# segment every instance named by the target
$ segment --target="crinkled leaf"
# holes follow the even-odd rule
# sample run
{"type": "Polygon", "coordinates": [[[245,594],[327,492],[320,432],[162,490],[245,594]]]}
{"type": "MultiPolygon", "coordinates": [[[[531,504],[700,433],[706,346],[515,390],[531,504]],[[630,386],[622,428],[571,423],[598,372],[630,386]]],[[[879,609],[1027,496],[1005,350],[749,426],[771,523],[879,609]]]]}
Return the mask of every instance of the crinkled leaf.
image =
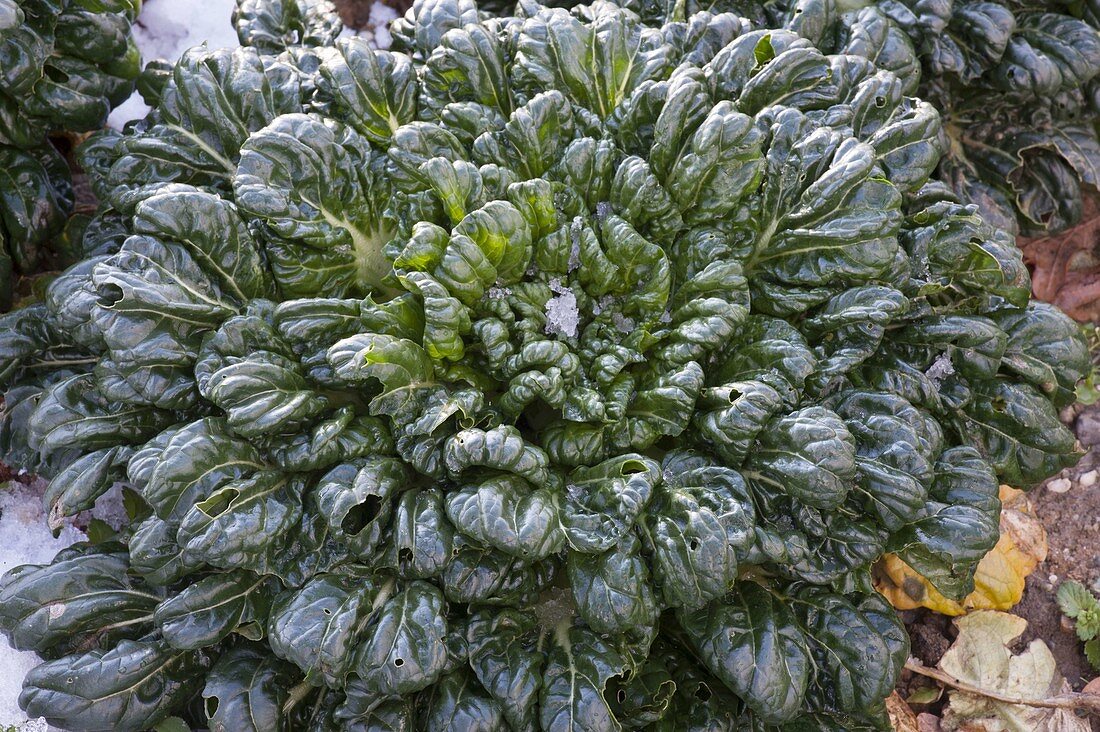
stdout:
{"type": "Polygon", "coordinates": [[[579,468],[570,475],[560,510],[560,522],[568,543],[576,551],[596,554],[604,552],[619,542],[630,529],[652,496],[653,489],[660,479],[660,469],[656,463],[639,455],[626,455],[603,462],[591,468],[579,468]]]}
{"type": "Polygon", "coordinates": [[[377,585],[362,580],[322,574],[297,590],[286,591],[276,598],[272,606],[267,626],[268,642],[276,655],[295,664],[305,674],[316,673],[330,687],[340,687],[352,661],[352,653],[359,638],[360,624],[370,611],[370,603],[378,591],[377,585]]]}
{"type": "Polygon", "coordinates": [[[681,611],[679,619],[685,633],[706,667],[740,697],[763,720],[776,723],[790,720],[798,714],[806,693],[812,666],[811,655],[804,635],[789,604],[758,584],[746,581],[727,598],[697,610],[681,611]]]}
{"type": "Polygon", "coordinates": [[[288,665],[254,647],[242,645],[234,648],[222,655],[208,673],[202,693],[204,711],[212,732],[229,732],[234,729],[246,732],[280,732],[287,729],[289,723],[282,710],[294,675],[288,665]]]}
{"type": "Polygon", "coordinates": [[[110,650],[95,650],[82,655],[67,656],[41,664],[28,673],[18,702],[28,715],[45,716],[51,724],[73,728],[96,729],[145,729],[158,723],[193,695],[201,685],[204,670],[200,659],[192,653],[175,650],[162,641],[150,640],[135,641],[123,640],[110,650]]]}
{"type": "Polygon", "coordinates": [[[746,464],[746,473],[754,479],[763,481],[809,505],[826,509],[835,507],[842,503],[850,490],[850,483],[857,473],[856,441],[836,412],[820,406],[808,407],[774,420],[763,430],[758,444],[746,464]]]}
{"type": "Polygon", "coordinates": [[[567,565],[568,575],[578,613],[594,632],[606,634],[632,633],[642,635],[651,631],[657,619],[658,609],[650,581],[650,572],[641,554],[642,544],[635,534],[627,533],[616,546],[603,554],[569,553],[567,565]]]}
{"type": "Polygon", "coordinates": [[[235,632],[254,640],[261,638],[266,621],[266,612],[270,599],[265,585],[266,579],[245,571],[238,570],[226,573],[211,574],[197,581],[158,605],[153,616],[154,622],[169,645],[182,650],[194,650],[213,645],[235,632]]]}
{"type": "Polygon", "coordinates": [[[554,494],[545,489],[532,491],[527,483],[517,477],[505,476],[482,482],[448,494],[445,500],[446,514],[458,531],[475,540],[529,562],[539,560],[559,551],[565,540],[558,523],[558,510],[554,494]]]}
{"type": "Polygon", "coordinates": [[[443,671],[447,655],[444,640],[447,630],[447,622],[443,615],[444,599],[438,589],[424,582],[412,582],[387,602],[366,632],[365,640],[356,651],[353,670],[367,690],[383,696],[407,694],[427,687],[437,681],[443,671]]]}

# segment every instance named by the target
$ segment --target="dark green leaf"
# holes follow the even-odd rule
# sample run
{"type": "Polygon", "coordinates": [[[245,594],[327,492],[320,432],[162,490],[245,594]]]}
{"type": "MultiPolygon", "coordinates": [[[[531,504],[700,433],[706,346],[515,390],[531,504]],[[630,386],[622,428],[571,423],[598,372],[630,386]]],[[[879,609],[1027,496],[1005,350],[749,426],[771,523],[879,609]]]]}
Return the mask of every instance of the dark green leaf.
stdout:
{"type": "Polygon", "coordinates": [[[366,638],[356,651],[353,670],[366,688],[376,694],[384,696],[407,694],[427,687],[436,682],[443,670],[447,654],[444,641],[447,630],[447,622],[443,615],[444,599],[438,589],[424,582],[412,582],[383,605],[377,617],[366,630],[366,638]]]}
{"type": "Polygon", "coordinates": [[[798,714],[805,696],[812,667],[810,652],[805,638],[788,603],[757,584],[745,581],[727,599],[697,610],[680,612],[680,623],[704,665],[735,692],[763,720],[774,723],[789,721],[798,714]]]}
{"type": "Polygon", "coordinates": [[[38,666],[28,673],[19,700],[20,706],[32,717],[44,716],[53,725],[90,730],[143,730],[158,723],[187,701],[201,686],[203,667],[199,658],[191,653],[174,650],[161,641],[123,641],[110,650],[63,657],[38,666]]]}
{"type": "Polygon", "coordinates": [[[283,708],[290,685],[295,682],[291,667],[255,647],[243,645],[232,649],[220,657],[206,677],[206,684],[202,691],[203,707],[211,732],[280,732],[288,728],[289,722],[284,715],[283,708]]]}
{"type": "Polygon", "coordinates": [[[154,621],[164,638],[171,646],[184,650],[193,650],[213,645],[235,632],[256,641],[262,636],[266,621],[267,607],[270,601],[265,579],[248,572],[238,570],[226,573],[211,574],[197,581],[158,605],[154,613],[154,621]]]}

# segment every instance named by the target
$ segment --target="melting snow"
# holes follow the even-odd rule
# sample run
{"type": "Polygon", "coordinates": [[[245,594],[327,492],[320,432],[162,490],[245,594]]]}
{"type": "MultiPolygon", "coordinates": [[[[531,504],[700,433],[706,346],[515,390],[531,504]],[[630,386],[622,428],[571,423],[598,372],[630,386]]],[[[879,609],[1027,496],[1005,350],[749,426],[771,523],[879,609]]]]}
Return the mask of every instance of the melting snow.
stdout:
{"type": "MultiPolygon", "coordinates": [[[[210,48],[237,47],[239,42],[231,19],[236,0],[145,0],[138,20],[133,29],[133,34],[141,52],[143,63],[159,58],[174,62],[188,49],[206,42],[210,48]]],[[[371,5],[369,27],[358,31],[345,27],[342,36],[361,36],[380,49],[389,48],[392,38],[388,29],[390,22],[398,17],[395,10],[377,0],[371,5]]],[[[108,120],[108,126],[120,130],[127,121],[144,118],[150,109],[136,91],[131,97],[113,111],[108,120]]]]}
{"type": "Polygon", "coordinates": [[[619,313],[614,313],[612,316],[612,321],[617,329],[622,333],[626,334],[630,333],[635,329],[636,325],[634,320],[619,313]]]}
{"type": "Polygon", "coordinates": [[[571,247],[567,267],[567,272],[571,273],[580,266],[580,258],[581,248],[580,241],[583,222],[579,216],[574,218],[570,229],[571,239],[571,247]]]}
{"type": "MultiPolygon", "coordinates": [[[[133,34],[141,53],[143,64],[157,58],[175,62],[186,50],[206,42],[211,48],[236,47],[240,44],[230,18],[235,5],[235,0],[145,0],[137,22],[133,25],[133,34]]],[[[128,121],[142,118],[151,110],[136,91],[131,97],[113,111],[108,120],[108,126],[119,130],[128,121]]]]}
{"type": "MultiPolygon", "coordinates": [[[[90,514],[106,523],[116,531],[120,530],[129,520],[124,501],[123,483],[117,483],[97,500],[93,509],[90,514]]],[[[82,519],[86,514],[81,514],[82,519]]]]}
{"type": "Polygon", "coordinates": [[[15,732],[49,732],[54,729],[49,726],[43,717],[36,720],[28,720],[18,725],[14,729],[15,732]]]}
{"type": "Polygon", "coordinates": [[[614,297],[610,295],[604,295],[592,306],[593,315],[599,315],[603,312],[611,307],[614,303],[614,297]]]}

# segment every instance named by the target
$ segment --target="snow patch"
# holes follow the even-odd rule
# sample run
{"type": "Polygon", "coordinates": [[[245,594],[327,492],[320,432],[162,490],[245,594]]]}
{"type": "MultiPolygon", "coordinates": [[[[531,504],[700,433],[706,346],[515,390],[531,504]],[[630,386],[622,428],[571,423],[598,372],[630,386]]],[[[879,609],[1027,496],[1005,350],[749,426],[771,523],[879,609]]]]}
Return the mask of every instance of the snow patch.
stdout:
{"type": "Polygon", "coordinates": [[[45,481],[40,480],[30,485],[13,482],[0,486],[0,536],[4,537],[0,547],[0,575],[19,564],[34,563],[48,563],[58,551],[86,538],[83,532],[70,525],[63,526],[55,540],[47,526],[43,502],[43,495],[46,485],[45,481]]]}
{"type": "Polygon", "coordinates": [[[549,286],[551,291],[555,293],[546,304],[547,323],[545,327],[545,333],[552,335],[559,334],[571,338],[576,337],[580,321],[580,315],[576,295],[567,287],[562,285],[558,278],[550,279],[549,286]]]}
{"type": "MultiPolygon", "coordinates": [[[[145,0],[137,21],[133,26],[133,36],[140,50],[143,63],[160,58],[175,63],[186,50],[206,42],[210,48],[239,47],[239,42],[231,18],[236,4],[234,0],[145,0]]],[[[108,119],[108,126],[120,130],[126,122],[144,117],[150,110],[136,90],[133,95],[111,113],[108,119]]]]}
{"type": "MultiPolygon", "coordinates": [[[[187,49],[206,43],[210,48],[237,48],[240,44],[231,19],[236,0],[145,0],[140,14],[133,28],[133,35],[141,53],[143,64],[154,59],[164,59],[175,63],[187,49]]],[[[340,36],[361,36],[378,49],[388,49],[393,42],[388,25],[399,16],[394,9],[377,0],[371,6],[368,27],[357,31],[346,26],[340,36]]],[[[151,111],[137,91],[113,111],[108,118],[108,126],[120,131],[127,122],[143,118],[151,111]]]]}
{"type": "Polygon", "coordinates": [[[389,31],[389,26],[392,21],[397,19],[398,15],[397,11],[388,5],[380,2],[376,2],[372,5],[371,14],[371,21],[376,26],[375,35],[375,41],[377,48],[384,50],[389,48],[392,43],[392,37],[389,31]]]}
{"type": "Polygon", "coordinates": [[[118,531],[131,521],[125,507],[123,488],[124,483],[115,483],[107,492],[98,499],[90,513],[92,517],[100,519],[109,525],[113,530],[118,531]]]}
{"type": "Polygon", "coordinates": [[[593,315],[599,315],[606,310],[608,310],[614,303],[614,297],[611,295],[604,295],[592,305],[592,311],[593,315]]]}
{"type": "Polygon", "coordinates": [[[111,112],[107,121],[107,126],[120,131],[128,121],[144,119],[153,108],[146,104],[139,92],[135,91],[129,98],[111,112]]]}
{"type": "MultiPolygon", "coordinates": [[[[49,531],[43,506],[43,494],[46,483],[40,480],[30,485],[14,482],[0,485],[0,550],[0,575],[21,564],[48,564],[57,552],[74,543],[85,539],[83,532],[69,525],[63,527],[55,539],[49,531]]],[[[0,726],[21,724],[28,719],[16,702],[27,672],[43,661],[34,653],[17,651],[11,648],[6,639],[0,635],[0,726]]],[[[47,728],[43,720],[33,720],[18,728],[23,732],[44,732],[47,728]]]]}
{"type": "Polygon", "coordinates": [[[612,321],[615,326],[621,333],[628,334],[635,330],[636,324],[634,320],[617,312],[612,314],[612,321]]]}
{"type": "Polygon", "coordinates": [[[939,387],[944,379],[954,374],[955,371],[950,354],[945,352],[939,355],[924,374],[938,387],[939,387]]]}
{"type": "Polygon", "coordinates": [[[205,43],[212,48],[233,48],[240,45],[232,20],[232,14],[236,4],[233,0],[146,0],[132,32],[146,62],[159,57],[174,63],[188,49],[205,43]]]}
{"type": "Polygon", "coordinates": [[[571,236],[571,248],[568,260],[567,268],[567,272],[570,273],[577,269],[580,265],[581,246],[580,241],[583,222],[579,216],[574,218],[572,223],[570,232],[571,236]]]}

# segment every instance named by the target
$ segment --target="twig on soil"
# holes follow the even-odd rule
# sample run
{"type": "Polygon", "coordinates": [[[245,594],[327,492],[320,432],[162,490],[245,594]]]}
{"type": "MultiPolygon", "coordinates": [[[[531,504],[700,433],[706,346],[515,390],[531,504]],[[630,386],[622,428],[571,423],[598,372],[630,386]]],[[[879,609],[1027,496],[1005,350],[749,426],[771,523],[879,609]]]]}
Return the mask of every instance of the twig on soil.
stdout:
{"type": "Polygon", "coordinates": [[[944,685],[962,692],[991,699],[1002,703],[1052,709],[1084,710],[1090,714],[1100,715],[1100,694],[1071,692],[1044,699],[1028,699],[1004,694],[972,685],[938,669],[925,666],[911,657],[904,666],[907,670],[933,679],[944,685]]]}

